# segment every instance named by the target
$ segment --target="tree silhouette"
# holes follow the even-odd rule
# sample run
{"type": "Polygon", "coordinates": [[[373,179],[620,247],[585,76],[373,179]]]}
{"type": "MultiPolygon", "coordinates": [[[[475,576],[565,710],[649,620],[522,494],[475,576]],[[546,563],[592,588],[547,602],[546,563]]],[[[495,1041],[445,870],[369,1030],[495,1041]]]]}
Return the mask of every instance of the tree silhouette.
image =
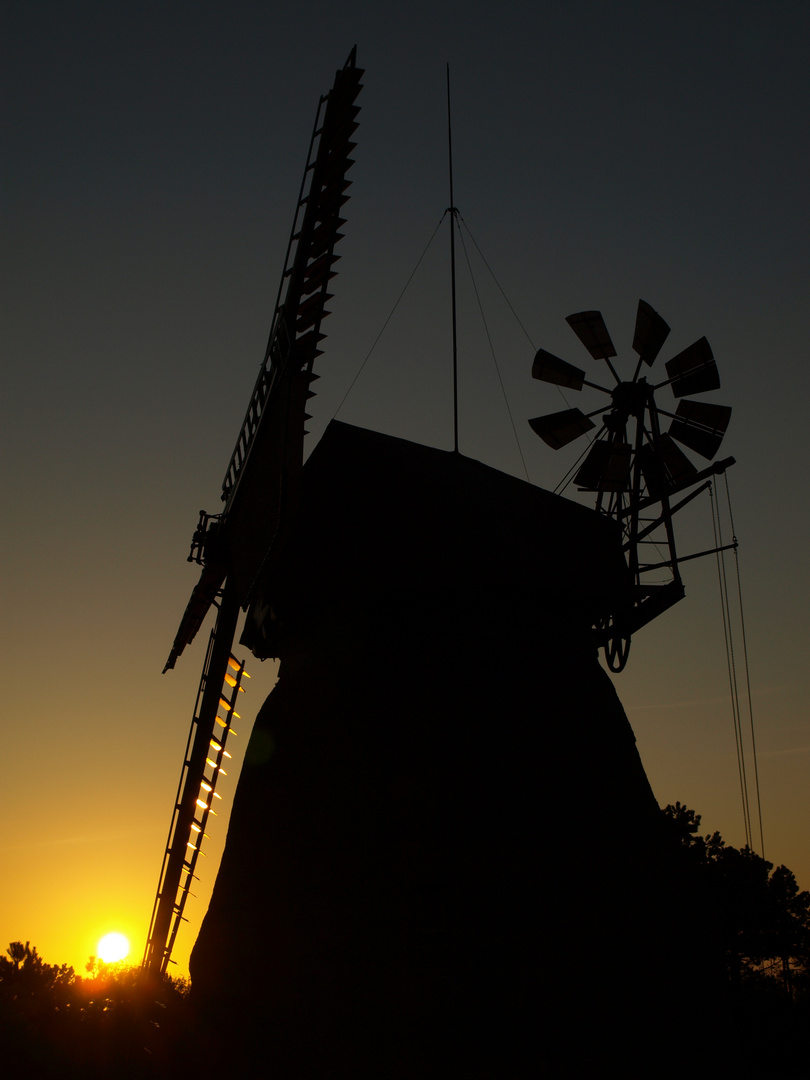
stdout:
{"type": "MultiPolygon", "coordinates": [[[[30,954],[30,943],[26,942],[24,946],[21,942],[11,942],[7,950],[8,955],[14,963],[18,970],[20,966],[30,954]]],[[[32,952],[36,955],[36,948],[32,952]]]]}
{"type": "Polygon", "coordinates": [[[725,844],[719,833],[700,836],[701,816],[680,803],[665,807],[664,815],[688,862],[704,881],[715,902],[719,933],[726,958],[729,979],[734,984],[755,982],[768,989],[779,988],[792,999],[810,990],[810,892],[799,890],[794,874],[784,865],[776,867],[747,846],[738,849],[725,844]]]}
{"type": "Polygon", "coordinates": [[[0,1043],[3,1047],[3,1076],[63,1077],[81,1075],[89,1080],[96,1077],[123,1076],[134,1078],[172,1076],[180,1059],[179,1048],[188,1042],[187,983],[167,976],[151,977],[140,968],[102,962],[91,956],[86,977],[77,977],[71,967],[46,964],[29,942],[12,942],[7,949],[8,958],[0,956],[0,1043]]]}
{"type": "Polygon", "coordinates": [[[0,988],[3,1000],[34,1000],[41,1006],[46,1000],[52,1008],[59,1008],[74,980],[74,969],[64,964],[60,966],[46,964],[29,942],[14,941],[6,950],[10,959],[0,956],[0,988]]]}

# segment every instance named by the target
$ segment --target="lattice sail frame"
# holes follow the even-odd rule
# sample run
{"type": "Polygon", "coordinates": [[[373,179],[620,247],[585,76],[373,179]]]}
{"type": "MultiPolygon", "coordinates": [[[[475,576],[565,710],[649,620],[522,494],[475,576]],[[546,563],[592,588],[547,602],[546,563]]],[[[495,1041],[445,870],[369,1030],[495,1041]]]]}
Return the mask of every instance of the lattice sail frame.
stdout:
{"type": "Polygon", "coordinates": [[[201,514],[188,559],[204,567],[181,622],[165,667],[171,669],[187,644],[191,643],[227,576],[243,610],[257,594],[295,509],[303,456],[307,401],[313,397],[313,363],[321,355],[322,321],[328,316],[329,284],[336,275],[334,265],[340,257],[334,250],[343,235],[339,230],[346,220],[339,213],[349,198],[347,172],[354,163],[350,155],[356,145],[352,140],[360,108],[354,103],[361,90],[363,70],[356,66],[354,48],[329,93],[320,98],[284,265],[266,351],[222,486],[223,511],[217,515],[201,514]]]}
{"type": "Polygon", "coordinates": [[[229,736],[238,734],[233,728],[233,720],[240,718],[235,706],[239,695],[243,691],[242,680],[249,677],[243,663],[230,652],[237,612],[232,598],[224,598],[216,625],[211,633],[188,738],[144,954],[144,966],[155,972],[165,973],[169,962],[191,890],[206,833],[209,815],[216,815],[213,805],[221,796],[216,790],[220,777],[227,774],[223,764],[232,756],[226,748],[229,736]]]}
{"type": "Polygon", "coordinates": [[[153,972],[164,972],[169,963],[201,847],[223,759],[226,736],[245,666],[231,652],[241,609],[247,609],[269,573],[278,570],[278,555],[294,521],[303,456],[307,400],[312,397],[313,363],[320,354],[329,283],[336,275],[334,247],[342,237],[340,212],[346,201],[359,107],[354,103],[361,89],[362,70],[356,66],[356,48],[352,50],[343,68],[337,71],[332,89],[320,98],[265,355],[223,483],[223,511],[213,516],[201,511],[188,559],[203,567],[186,608],[164,669],[169,670],[194,638],[212,605],[220,609],[206,656],[153,909],[143,965],[153,972]]]}

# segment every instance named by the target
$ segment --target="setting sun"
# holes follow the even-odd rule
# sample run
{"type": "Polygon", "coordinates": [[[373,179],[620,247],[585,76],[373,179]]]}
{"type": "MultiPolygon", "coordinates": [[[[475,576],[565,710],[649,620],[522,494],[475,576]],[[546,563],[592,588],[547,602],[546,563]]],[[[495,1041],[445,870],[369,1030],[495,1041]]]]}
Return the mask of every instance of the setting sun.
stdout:
{"type": "Polygon", "coordinates": [[[104,963],[114,963],[124,959],[129,955],[130,949],[130,945],[128,940],[124,935],[114,932],[105,935],[98,943],[97,950],[98,956],[104,963]]]}

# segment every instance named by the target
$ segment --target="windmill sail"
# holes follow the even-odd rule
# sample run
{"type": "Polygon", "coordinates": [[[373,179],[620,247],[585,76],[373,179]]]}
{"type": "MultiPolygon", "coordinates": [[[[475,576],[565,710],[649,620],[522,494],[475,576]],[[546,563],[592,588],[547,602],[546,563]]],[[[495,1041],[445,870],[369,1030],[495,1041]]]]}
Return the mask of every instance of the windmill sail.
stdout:
{"type": "Polygon", "coordinates": [[[300,482],[307,399],[312,396],[313,362],[320,353],[321,323],[327,315],[328,285],[334,276],[335,246],[341,238],[341,209],[348,199],[346,174],[351,166],[362,70],[356,67],[354,49],[328,94],[320,99],[267,348],[222,487],[223,512],[218,515],[201,514],[190,558],[202,566],[163,671],[172,668],[187,644],[191,643],[212,605],[219,605],[218,617],[209,643],[158,886],[144,961],[151,970],[166,971],[191,884],[220,769],[239,681],[230,696],[228,665],[235,666],[240,680],[244,667],[231,653],[240,607],[246,607],[274,564],[294,514],[300,482]]]}
{"type": "Polygon", "coordinates": [[[333,268],[339,257],[334,250],[341,237],[341,209],[348,200],[348,179],[359,107],[355,104],[363,71],[355,65],[355,49],[337,75],[332,90],[320,100],[283,272],[279,297],[266,352],[222,486],[223,513],[205,520],[196,537],[195,557],[204,567],[187,606],[164,670],[173,667],[186,645],[192,641],[228,575],[241,605],[246,607],[258,581],[262,579],[282,538],[283,524],[296,501],[302,463],[307,401],[312,395],[313,367],[323,336],[320,325],[329,313],[325,305],[332,296],[326,289],[337,273],[333,268]]]}

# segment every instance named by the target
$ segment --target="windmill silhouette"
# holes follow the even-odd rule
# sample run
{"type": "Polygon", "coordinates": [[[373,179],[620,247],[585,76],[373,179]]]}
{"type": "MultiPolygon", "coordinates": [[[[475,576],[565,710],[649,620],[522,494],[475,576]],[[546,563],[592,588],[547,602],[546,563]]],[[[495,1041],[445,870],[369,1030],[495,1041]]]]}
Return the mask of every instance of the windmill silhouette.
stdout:
{"type": "MultiPolygon", "coordinates": [[[[203,566],[166,666],[171,668],[214,602],[220,607],[203,676],[147,948],[147,965],[165,971],[191,879],[224,741],[244,670],[231,651],[240,606],[248,611],[241,640],[257,658],[279,657],[279,681],[256,719],[240,777],[218,879],[191,958],[192,996],[205,1037],[204,1061],[246,1076],[271,1067],[280,1078],[519,1076],[556,1041],[567,1061],[591,1069],[601,1067],[606,1039],[621,1046],[625,1068],[644,1070],[652,1041],[663,1044],[680,1032],[669,1059],[682,1068],[698,1053],[713,1059],[694,1029],[682,1038],[681,1003],[687,994],[695,1009],[716,1007],[716,985],[680,909],[686,896],[664,839],[661,816],[612,683],[597,661],[597,643],[621,664],[631,631],[664,607],[641,581],[642,565],[627,564],[625,509],[631,507],[635,542],[642,541],[644,499],[664,496],[660,524],[670,531],[674,477],[648,459],[650,399],[637,375],[613,391],[607,455],[579,477],[608,501],[594,511],[465,457],[333,421],[303,467],[303,434],[346,191],[361,74],[353,51],[319,108],[275,317],[266,356],[223,487],[224,513],[201,516],[190,555],[203,566]],[[639,424],[626,470],[626,427],[639,424]],[[539,971],[553,992],[537,1004],[539,971]],[[589,965],[588,1010],[582,992],[584,965],[589,965]],[[628,857],[628,835],[645,858],[628,857]]],[[[578,369],[541,352],[534,376],[577,389],[587,384],[578,369]]],[[[532,422],[543,437],[562,445],[591,422],[571,409],[566,417],[532,422]]],[[[648,359],[662,324],[647,309],[640,359],[648,359]]]]}

